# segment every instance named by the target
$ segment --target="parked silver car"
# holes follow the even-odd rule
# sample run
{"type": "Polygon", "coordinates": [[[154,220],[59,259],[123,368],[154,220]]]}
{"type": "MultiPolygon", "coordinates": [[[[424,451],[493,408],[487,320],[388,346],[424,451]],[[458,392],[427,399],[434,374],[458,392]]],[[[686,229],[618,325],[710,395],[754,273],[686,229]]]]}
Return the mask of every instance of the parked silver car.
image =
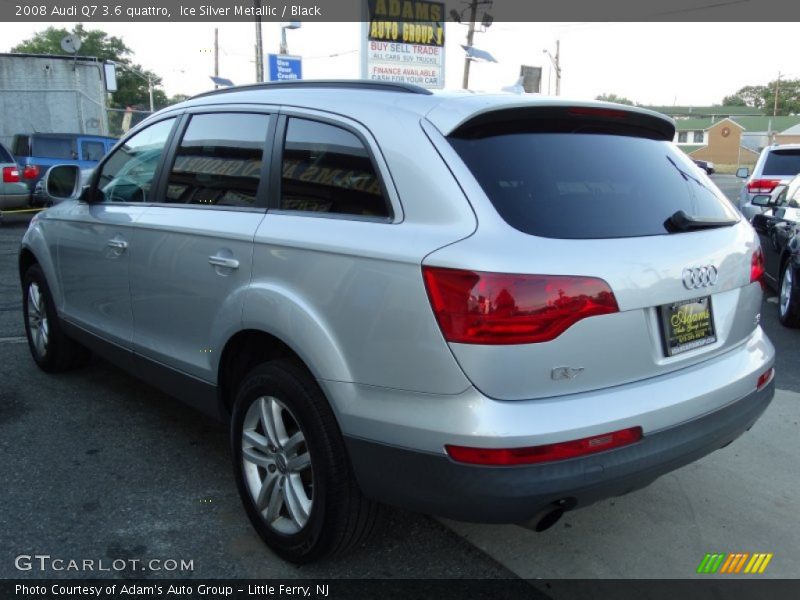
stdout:
{"type": "Polygon", "coordinates": [[[16,163],[8,150],[0,143],[0,173],[2,176],[0,179],[0,211],[24,208],[29,205],[30,192],[22,177],[22,171],[16,163]]]}
{"type": "Polygon", "coordinates": [[[355,544],[371,529],[379,502],[467,521],[524,524],[543,531],[565,511],[644,486],[660,476],[726,445],[752,426],[772,399],[774,349],[759,325],[763,260],[755,232],[688,157],[673,145],[674,122],[641,108],[528,96],[437,93],[402,84],[303,81],[217,90],[163,110],[142,123],[98,165],[90,185],[81,191],[76,167],[54,167],[46,183],[50,195],[69,198],[34,219],[22,242],[19,260],[26,330],[33,359],[47,372],[79,365],[92,349],[155,385],[228,423],[236,481],[247,513],[258,532],[281,557],[307,562],[355,544]]]}

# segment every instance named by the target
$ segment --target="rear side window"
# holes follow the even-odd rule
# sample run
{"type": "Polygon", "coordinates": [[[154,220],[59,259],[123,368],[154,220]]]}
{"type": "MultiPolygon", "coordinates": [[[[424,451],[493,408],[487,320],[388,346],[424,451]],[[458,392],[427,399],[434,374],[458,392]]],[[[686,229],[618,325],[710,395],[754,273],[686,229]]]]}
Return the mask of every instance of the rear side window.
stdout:
{"type": "Polygon", "coordinates": [[[32,156],[46,158],[72,160],[77,159],[76,139],[67,137],[57,137],[42,135],[33,135],[33,141],[32,156]]]}
{"type": "Polygon", "coordinates": [[[81,143],[82,159],[89,161],[99,161],[105,155],[105,145],[103,142],[95,141],[83,141],[81,143]]]}
{"type": "Polygon", "coordinates": [[[768,153],[764,166],[762,174],[765,176],[770,175],[792,175],[800,173],[800,149],[795,149],[791,150],[774,150],[768,153]]]}
{"type": "Polygon", "coordinates": [[[238,113],[218,113],[193,116],[177,150],[174,162],[168,180],[166,198],[169,203],[193,204],[215,206],[255,207],[262,166],[269,119],[269,115],[238,113]]]}
{"type": "Polygon", "coordinates": [[[480,136],[466,139],[451,137],[450,142],[472,172],[502,218],[511,226],[526,233],[544,237],[569,239],[635,237],[669,233],[664,222],[680,209],[692,216],[737,220],[736,212],[705,175],[701,174],[685,154],[669,142],[623,135],[600,133],[568,133],[522,132],[480,136]]]}
{"type": "Polygon", "coordinates": [[[359,137],[344,128],[306,119],[290,118],[286,129],[282,166],[280,208],[284,210],[389,218],[391,213],[380,179],[367,148],[359,137]]]}
{"type": "Polygon", "coordinates": [[[0,145],[0,162],[5,163],[7,163],[14,162],[11,156],[4,146],[0,145]]]}

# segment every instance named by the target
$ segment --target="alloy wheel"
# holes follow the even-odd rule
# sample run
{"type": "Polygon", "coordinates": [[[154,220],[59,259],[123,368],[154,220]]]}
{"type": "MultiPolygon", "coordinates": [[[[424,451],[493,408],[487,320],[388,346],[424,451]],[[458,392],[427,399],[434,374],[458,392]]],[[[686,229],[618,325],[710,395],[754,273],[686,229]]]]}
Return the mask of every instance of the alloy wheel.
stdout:
{"type": "Polygon", "coordinates": [[[39,357],[44,357],[46,353],[49,339],[49,326],[44,303],[44,298],[38,283],[32,282],[28,289],[28,302],[27,306],[29,331],[35,349],[39,357]]]}
{"type": "Polygon", "coordinates": [[[250,405],[245,416],[242,431],[242,459],[246,483],[258,511],[268,526],[277,532],[288,535],[300,532],[309,520],[313,504],[313,473],[310,456],[304,435],[296,418],[289,409],[276,398],[271,396],[260,396],[250,405]]]}
{"type": "Polygon", "coordinates": [[[783,280],[782,278],[779,300],[779,307],[781,315],[785,316],[788,312],[791,299],[793,281],[792,280],[792,269],[788,266],[784,273],[783,280]]]}

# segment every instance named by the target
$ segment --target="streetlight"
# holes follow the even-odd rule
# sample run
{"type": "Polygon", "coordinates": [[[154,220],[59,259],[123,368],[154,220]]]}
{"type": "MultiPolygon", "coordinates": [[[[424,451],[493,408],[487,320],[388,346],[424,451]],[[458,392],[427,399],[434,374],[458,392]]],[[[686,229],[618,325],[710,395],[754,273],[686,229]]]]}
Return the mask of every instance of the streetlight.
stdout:
{"type": "Polygon", "coordinates": [[[299,29],[301,26],[301,22],[297,21],[287,22],[281,23],[281,37],[280,48],[279,53],[283,55],[288,54],[287,40],[286,35],[286,29],[299,29]]]}
{"type": "Polygon", "coordinates": [[[109,62],[116,66],[127,70],[137,75],[148,83],[150,110],[152,114],[154,111],[154,89],[152,75],[143,73],[127,65],[115,61],[109,60],[109,62]]]}
{"type": "Polygon", "coordinates": [[[555,58],[547,49],[543,49],[543,53],[547,54],[551,61],[554,67],[556,75],[556,96],[560,95],[561,72],[560,61],[560,40],[556,40],[556,51],[555,58]]]}

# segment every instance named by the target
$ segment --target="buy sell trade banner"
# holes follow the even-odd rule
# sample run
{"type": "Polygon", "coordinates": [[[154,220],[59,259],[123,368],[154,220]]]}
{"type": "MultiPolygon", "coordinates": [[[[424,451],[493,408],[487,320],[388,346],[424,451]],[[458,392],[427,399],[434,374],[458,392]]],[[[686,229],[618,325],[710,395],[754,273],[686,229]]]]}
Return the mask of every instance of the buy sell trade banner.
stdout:
{"type": "Polygon", "coordinates": [[[366,0],[366,16],[362,32],[361,52],[362,56],[362,78],[375,81],[411,83],[432,89],[444,88],[444,31],[445,5],[441,2],[430,2],[423,0],[366,0]]]}

